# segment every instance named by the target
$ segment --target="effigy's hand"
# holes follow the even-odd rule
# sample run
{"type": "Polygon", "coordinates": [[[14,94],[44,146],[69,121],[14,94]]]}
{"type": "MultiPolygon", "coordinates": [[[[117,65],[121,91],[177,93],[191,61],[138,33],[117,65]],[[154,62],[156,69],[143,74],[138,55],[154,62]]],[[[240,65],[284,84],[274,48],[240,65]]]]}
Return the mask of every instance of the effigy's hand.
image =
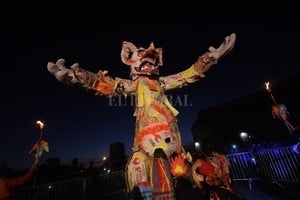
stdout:
{"type": "Polygon", "coordinates": [[[228,53],[233,49],[235,43],[236,37],[235,33],[232,33],[232,34],[226,37],[225,38],[224,42],[217,48],[211,47],[209,47],[209,51],[202,55],[198,57],[198,60],[194,63],[194,67],[196,71],[200,77],[205,77],[205,73],[224,56],[228,53]]]}
{"type": "Polygon", "coordinates": [[[212,57],[216,59],[216,62],[222,58],[224,56],[230,52],[233,48],[235,44],[236,39],[236,35],[237,34],[233,33],[228,36],[226,36],[224,41],[223,42],[218,48],[210,47],[209,48],[209,57],[212,57]]]}
{"type": "Polygon", "coordinates": [[[79,81],[75,74],[75,70],[79,68],[79,65],[76,63],[71,66],[70,69],[65,66],[65,60],[63,59],[58,59],[56,63],[50,62],[48,62],[47,67],[48,71],[53,75],[54,75],[56,79],[66,84],[74,84],[79,82],[79,81]]]}

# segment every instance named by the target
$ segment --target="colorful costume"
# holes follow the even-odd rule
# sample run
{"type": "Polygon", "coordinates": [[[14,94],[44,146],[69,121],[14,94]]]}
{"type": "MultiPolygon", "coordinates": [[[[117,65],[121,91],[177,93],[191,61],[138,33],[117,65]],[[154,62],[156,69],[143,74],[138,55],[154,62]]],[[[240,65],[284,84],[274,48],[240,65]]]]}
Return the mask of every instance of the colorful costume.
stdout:
{"type": "Polygon", "coordinates": [[[67,84],[77,84],[90,90],[93,90],[96,94],[110,97],[118,95],[135,95],[135,108],[134,115],[136,119],[135,135],[133,145],[133,151],[128,161],[126,168],[128,190],[131,191],[135,187],[146,187],[162,193],[167,192],[172,194],[174,190],[171,180],[167,178],[170,171],[170,167],[166,164],[173,153],[180,153],[184,152],[182,145],[181,136],[177,124],[176,117],[179,113],[171,104],[165,94],[166,91],[185,86],[196,81],[205,76],[204,73],[223,56],[229,52],[233,48],[235,41],[235,34],[226,37],[224,42],[217,49],[210,47],[208,52],[199,57],[199,59],[187,69],[179,73],[163,77],[159,76],[159,66],[163,66],[162,59],[162,48],[155,48],[152,42],[148,48],[138,48],[132,43],[124,41],[122,45],[121,58],[123,63],[131,67],[131,75],[132,79],[114,78],[108,76],[108,71],[104,71],[100,70],[97,74],[87,71],[79,67],[79,64],[74,64],[69,69],[65,67],[65,60],[59,59],[56,63],[48,62],[48,69],[58,80],[67,84]],[[158,150],[165,159],[163,160],[154,160],[154,156],[158,150]],[[165,174],[160,180],[156,180],[153,174],[165,174]]]}
{"type": "Polygon", "coordinates": [[[231,189],[230,184],[231,182],[229,168],[229,162],[225,156],[220,154],[216,152],[212,152],[212,157],[206,157],[204,154],[197,159],[193,164],[191,168],[192,173],[195,184],[202,192],[204,199],[208,199],[207,198],[216,200],[225,199],[234,199],[239,200],[244,199],[242,196],[231,189]]]}
{"type": "Polygon", "coordinates": [[[221,179],[222,183],[225,187],[230,188],[231,181],[229,167],[230,164],[228,160],[225,156],[220,154],[216,152],[212,152],[212,160],[215,165],[215,171],[218,177],[221,179]]]}

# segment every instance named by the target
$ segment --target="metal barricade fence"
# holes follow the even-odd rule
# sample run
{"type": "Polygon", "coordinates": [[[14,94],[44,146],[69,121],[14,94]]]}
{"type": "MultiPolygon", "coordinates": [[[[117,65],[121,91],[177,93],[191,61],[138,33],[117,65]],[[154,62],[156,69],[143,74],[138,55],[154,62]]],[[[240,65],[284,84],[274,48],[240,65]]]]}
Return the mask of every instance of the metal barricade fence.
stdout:
{"type": "Polygon", "coordinates": [[[268,149],[261,149],[253,152],[255,159],[256,157],[257,167],[260,171],[260,176],[263,177],[270,179],[268,180],[283,182],[300,183],[300,155],[293,150],[293,145],[288,147],[284,147],[268,149]]]}
{"type": "Polygon", "coordinates": [[[76,179],[67,180],[58,182],[39,185],[33,186],[22,187],[15,190],[14,193],[14,199],[19,200],[41,200],[39,199],[48,200],[68,200],[72,199],[76,200],[83,199],[84,189],[84,179],[80,178],[76,178],[76,179]]]}
{"type": "Polygon", "coordinates": [[[254,156],[251,152],[241,152],[243,153],[238,153],[226,155],[227,159],[229,160],[230,166],[230,171],[231,179],[235,181],[246,180],[254,180],[259,178],[258,173],[259,169],[257,169],[257,167],[254,156]]]}
{"type": "Polygon", "coordinates": [[[293,151],[293,145],[288,147],[272,148],[268,149],[264,148],[259,149],[248,152],[238,153],[226,155],[226,156],[230,162],[230,169],[231,175],[233,180],[251,180],[265,178],[276,181],[296,183],[300,183],[300,159],[299,155],[293,151]]]}

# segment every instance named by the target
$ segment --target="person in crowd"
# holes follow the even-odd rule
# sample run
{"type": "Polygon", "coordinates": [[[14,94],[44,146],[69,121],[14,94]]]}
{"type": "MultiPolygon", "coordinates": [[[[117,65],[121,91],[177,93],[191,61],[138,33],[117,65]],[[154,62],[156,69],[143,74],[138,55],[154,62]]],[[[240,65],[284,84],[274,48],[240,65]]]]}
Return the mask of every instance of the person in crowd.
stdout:
{"type": "Polygon", "coordinates": [[[29,154],[34,154],[35,159],[32,165],[27,171],[25,174],[18,177],[10,178],[5,177],[5,175],[0,175],[0,200],[12,200],[13,198],[13,189],[17,187],[22,185],[30,180],[35,172],[37,171],[40,161],[40,159],[43,154],[43,152],[49,152],[49,149],[48,142],[40,138],[34,145],[29,152],[29,154]]]}
{"type": "Polygon", "coordinates": [[[23,184],[31,179],[34,173],[37,169],[39,164],[39,159],[37,156],[32,165],[27,171],[24,175],[18,177],[10,178],[6,178],[5,175],[0,174],[0,200],[9,200],[13,199],[13,192],[12,192],[15,187],[23,185],[23,184]]]}
{"type": "Polygon", "coordinates": [[[198,157],[193,164],[191,168],[193,174],[193,178],[196,185],[200,190],[201,199],[205,199],[210,200],[210,199],[217,200],[225,199],[238,200],[244,199],[242,196],[232,190],[230,186],[231,181],[230,177],[229,168],[229,163],[226,157],[220,154],[213,150],[208,158],[207,154],[202,152],[198,157]]]}
{"type": "Polygon", "coordinates": [[[229,168],[230,164],[228,158],[227,160],[226,156],[219,153],[215,151],[212,151],[211,155],[212,155],[211,159],[215,165],[215,172],[217,176],[221,179],[222,185],[223,185],[227,188],[231,188],[230,183],[231,185],[231,181],[229,168]]]}

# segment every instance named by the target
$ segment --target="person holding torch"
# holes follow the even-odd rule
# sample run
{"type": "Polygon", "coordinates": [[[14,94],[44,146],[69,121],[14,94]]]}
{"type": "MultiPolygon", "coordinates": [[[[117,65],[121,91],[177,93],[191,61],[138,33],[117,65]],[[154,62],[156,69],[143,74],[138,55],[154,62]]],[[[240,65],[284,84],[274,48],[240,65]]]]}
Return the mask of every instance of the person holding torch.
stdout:
{"type": "Polygon", "coordinates": [[[37,121],[37,123],[40,127],[41,131],[40,137],[38,141],[32,148],[29,153],[31,154],[31,153],[35,152],[35,159],[32,165],[27,171],[24,175],[17,177],[9,178],[5,177],[5,175],[0,173],[0,200],[12,200],[13,198],[13,194],[12,190],[18,186],[20,186],[27,182],[32,178],[33,174],[37,171],[41,156],[43,152],[44,151],[48,152],[49,150],[48,143],[44,140],[42,140],[42,132],[44,125],[41,121],[37,121]]]}

